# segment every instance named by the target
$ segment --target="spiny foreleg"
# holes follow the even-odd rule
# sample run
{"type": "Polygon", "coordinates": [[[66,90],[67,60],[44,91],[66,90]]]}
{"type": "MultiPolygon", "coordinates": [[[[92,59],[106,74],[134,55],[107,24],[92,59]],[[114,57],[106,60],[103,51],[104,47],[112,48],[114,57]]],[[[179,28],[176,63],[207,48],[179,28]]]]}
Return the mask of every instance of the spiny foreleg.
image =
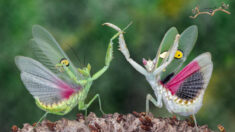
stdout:
{"type": "Polygon", "coordinates": [[[178,33],[175,38],[174,44],[173,45],[169,51],[168,54],[169,55],[165,57],[163,61],[163,64],[159,66],[159,67],[155,69],[153,73],[154,75],[155,76],[161,72],[171,63],[174,58],[175,54],[177,50],[180,37],[180,36],[178,33]]]}
{"type": "MultiPolygon", "coordinates": [[[[139,72],[144,75],[147,75],[147,71],[140,65],[131,58],[130,59],[130,54],[125,42],[123,34],[123,32],[121,32],[121,34],[119,36],[119,49],[125,57],[128,62],[139,72]]],[[[122,31],[120,28],[113,24],[109,23],[106,23],[104,24],[120,32],[121,31],[122,31]]]]}
{"type": "Polygon", "coordinates": [[[117,31],[119,32],[115,34],[110,40],[106,54],[105,61],[105,65],[102,69],[97,72],[92,76],[92,80],[95,80],[101,76],[109,67],[111,60],[112,62],[113,56],[113,40],[120,35],[123,31],[121,30],[119,31],[117,31]]]}

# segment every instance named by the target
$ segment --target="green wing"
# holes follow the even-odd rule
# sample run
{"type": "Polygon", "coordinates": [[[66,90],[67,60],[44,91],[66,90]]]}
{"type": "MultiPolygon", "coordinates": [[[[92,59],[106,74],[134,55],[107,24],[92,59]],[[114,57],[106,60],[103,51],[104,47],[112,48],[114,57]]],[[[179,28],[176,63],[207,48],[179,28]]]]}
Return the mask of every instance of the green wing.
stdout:
{"type": "Polygon", "coordinates": [[[77,69],[76,68],[68,57],[62,49],[58,43],[54,38],[46,29],[41,26],[37,25],[34,25],[32,29],[33,38],[31,41],[31,45],[35,55],[36,56],[38,61],[40,62],[48,68],[55,73],[59,73],[59,71],[55,66],[61,62],[59,61],[63,58],[66,58],[69,62],[70,63],[68,67],[70,71],[72,71],[75,76],[79,79],[83,78],[82,77],[82,75],[78,73],[77,69]]]}
{"type": "Polygon", "coordinates": [[[159,57],[161,53],[162,53],[169,50],[173,44],[176,36],[178,33],[177,29],[174,27],[173,27],[169,29],[165,34],[162,41],[161,42],[160,46],[158,50],[157,55],[155,59],[157,59],[156,62],[157,66],[158,66],[162,63],[163,59],[159,57]]]}
{"type": "MultiPolygon", "coordinates": [[[[179,59],[175,58],[173,60],[167,67],[165,71],[161,73],[161,80],[162,80],[171,73],[174,72],[178,72],[179,69],[190,53],[194,46],[196,42],[198,34],[198,30],[197,26],[194,25],[189,27],[185,30],[183,32],[181,35],[179,42],[178,51],[179,49],[182,53],[183,51],[183,57],[179,59]]],[[[173,27],[168,31],[163,40],[163,44],[161,49],[161,53],[162,53],[169,50],[173,44],[175,37],[176,33],[177,35],[177,30],[173,27]]]]}

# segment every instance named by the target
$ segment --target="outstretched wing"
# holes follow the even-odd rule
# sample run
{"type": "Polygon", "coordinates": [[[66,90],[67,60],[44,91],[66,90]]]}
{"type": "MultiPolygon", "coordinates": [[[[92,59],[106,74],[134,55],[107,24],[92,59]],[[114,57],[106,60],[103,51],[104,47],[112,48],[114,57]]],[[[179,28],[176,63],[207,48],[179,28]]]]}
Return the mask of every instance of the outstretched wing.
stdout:
{"type": "MultiPolygon", "coordinates": [[[[162,80],[168,76],[169,74],[173,72],[176,73],[179,69],[190,53],[194,46],[196,42],[198,34],[198,31],[197,26],[194,25],[189,27],[181,33],[181,36],[179,40],[178,51],[182,53],[182,57],[178,58],[174,58],[173,60],[161,74],[161,80],[162,80]]],[[[171,47],[173,44],[175,36],[172,36],[177,34],[177,30],[174,27],[167,31],[173,35],[168,35],[168,37],[167,38],[163,37],[166,39],[172,40],[170,41],[166,41],[163,45],[162,43],[161,51],[160,55],[161,54],[168,51],[171,47]]]]}
{"type": "MultiPolygon", "coordinates": [[[[201,92],[201,91],[205,90],[208,84],[212,73],[213,67],[212,60],[211,62],[211,57],[210,53],[204,53],[197,57],[183,69],[176,75],[171,79],[170,78],[172,77],[169,77],[170,81],[162,81],[161,84],[167,89],[171,91],[172,95],[175,95],[182,99],[188,100],[196,98],[201,92]]],[[[167,75],[170,76],[174,76],[171,74],[167,75]]]]}
{"type": "Polygon", "coordinates": [[[15,62],[18,68],[20,69],[21,73],[21,78],[24,84],[28,90],[33,96],[33,97],[38,99],[42,102],[46,104],[51,104],[56,103],[64,99],[68,99],[73,93],[77,92],[82,88],[79,86],[71,85],[67,83],[59,78],[53,73],[39,62],[30,58],[21,56],[17,56],[16,58],[15,56],[15,62]]]}
{"type": "Polygon", "coordinates": [[[178,33],[177,29],[175,27],[171,27],[165,34],[162,40],[160,45],[156,56],[154,60],[156,64],[157,68],[161,63],[162,65],[162,62],[164,58],[160,57],[160,53],[161,54],[166,51],[170,50],[170,49],[174,43],[175,38],[178,33]]]}
{"type": "Polygon", "coordinates": [[[75,75],[78,79],[82,79],[82,75],[78,73],[77,69],[76,68],[65,53],[51,34],[44,28],[38,25],[34,25],[32,31],[33,35],[33,39],[31,41],[31,45],[35,55],[37,58],[39,62],[40,62],[48,68],[55,73],[59,72],[58,71],[55,66],[56,64],[60,63],[61,59],[65,58],[65,59],[69,60],[69,64],[70,63],[68,67],[75,75]]]}

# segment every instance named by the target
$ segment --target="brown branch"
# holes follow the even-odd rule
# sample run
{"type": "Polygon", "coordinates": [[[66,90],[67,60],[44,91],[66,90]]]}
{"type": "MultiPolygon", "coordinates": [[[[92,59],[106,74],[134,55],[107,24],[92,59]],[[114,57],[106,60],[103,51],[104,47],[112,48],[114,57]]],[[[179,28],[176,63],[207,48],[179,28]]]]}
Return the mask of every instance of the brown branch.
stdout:
{"type": "Polygon", "coordinates": [[[194,16],[190,16],[190,18],[194,19],[198,17],[198,16],[202,14],[206,14],[212,16],[214,16],[215,13],[219,11],[221,11],[225,13],[230,15],[231,13],[225,9],[228,9],[229,5],[227,3],[227,5],[223,3],[222,4],[222,5],[216,9],[212,10],[211,8],[209,11],[204,11],[202,12],[200,11],[198,6],[197,6],[193,9],[192,10],[193,14],[196,14],[194,16]]]}

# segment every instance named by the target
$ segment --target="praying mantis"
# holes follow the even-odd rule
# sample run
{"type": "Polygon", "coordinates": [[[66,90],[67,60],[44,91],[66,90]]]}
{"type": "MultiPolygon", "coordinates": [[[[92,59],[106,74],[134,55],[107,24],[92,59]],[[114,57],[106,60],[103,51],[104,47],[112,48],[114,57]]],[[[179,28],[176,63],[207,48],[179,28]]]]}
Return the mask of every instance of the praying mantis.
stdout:
{"type": "MultiPolygon", "coordinates": [[[[198,112],[202,105],[203,96],[209,82],[213,69],[213,65],[211,60],[211,56],[209,52],[201,54],[192,61],[185,67],[179,72],[179,69],[195,45],[198,33],[198,30],[196,26],[190,26],[180,35],[175,27],[170,28],[165,35],[158,49],[156,56],[153,60],[147,60],[143,58],[143,67],[132,59],[129,52],[124,39],[123,32],[119,36],[119,49],[126,59],[134,69],[144,76],[149,83],[153,90],[156,97],[156,100],[151,94],[147,94],[146,99],[146,112],[149,113],[149,102],[152,102],[155,106],[161,108],[163,105],[163,101],[169,113],[175,113],[180,115],[185,116],[193,115],[196,130],[198,131],[195,115],[198,112]]],[[[122,30],[115,25],[110,23],[106,23],[104,24],[120,32],[122,30]]]]}
{"type": "Polygon", "coordinates": [[[173,27],[168,30],[163,39],[160,45],[155,58],[152,60],[143,59],[144,68],[132,59],[124,39],[123,32],[126,28],[122,30],[118,27],[110,23],[103,24],[106,25],[118,31],[110,40],[106,54],[104,67],[93,75],[90,75],[91,68],[90,64],[83,68],[76,68],[51,34],[44,28],[37,25],[33,27],[33,38],[30,42],[38,61],[28,57],[18,56],[15,59],[16,64],[21,72],[21,78],[25,86],[35,99],[37,106],[46,112],[40,119],[38,122],[45,118],[48,113],[59,115],[64,115],[70,112],[77,104],[79,110],[84,110],[87,115],[87,110],[94,100],[98,99],[100,110],[104,115],[101,105],[101,100],[99,94],[96,94],[87,104],[85,101],[93,81],[97,79],[109,68],[113,55],[113,40],[118,37],[120,50],[132,67],[144,76],[152,88],[156,97],[156,100],[151,94],[147,94],[146,99],[146,112],[149,113],[149,102],[151,102],[157,107],[161,108],[164,102],[168,111],[174,113],[185,116],[193,115],[196,128],[197,130],[197,125],[195,115],[201,107],[204,93],[209,82],[212,73],[213,67],[211,56],[209,52],[201,54],[180,71],[179,70],[194,46],[196,42],[198,32],[196,26],[191,26],[184,31],[183,33],[179,34],[176,28],[173,27]]]}
{"type": "Polygon", "coordinates": [[[21,73],[21,79],[23,83],[27,89],[34,98],[37,106],[41,109],[45,111],[45,113],[40,119],[37,124],[46,117],[47,113],[58,115],[64,115],[68,113],[78,104],[78,110],[82,110],[85,111],[85,115],[87,115],[87,110],[90,105],[94,102],[94,100],[98,99],[100,111],[104,114],[101,104],[100,94],[99,96],[98,92],[87,104],[85,101],[91,86],[94,80],[98,79],[109,67],[113,57],[113,41],[122,31],[115,34],[110,40],[106,54],[105,61],[105,66],[99,71],[92,75],[90,73],[91,69],[91,65],[89,63],[86,67],[77,69],[67,56],[53,36],[44,28],[38,25],[34,25],[32,29],[33,39],[30,41],[33,51],[37,58],[37,60],[28,57],[20,56],[15,56],[15,62],[21,73]]]}

